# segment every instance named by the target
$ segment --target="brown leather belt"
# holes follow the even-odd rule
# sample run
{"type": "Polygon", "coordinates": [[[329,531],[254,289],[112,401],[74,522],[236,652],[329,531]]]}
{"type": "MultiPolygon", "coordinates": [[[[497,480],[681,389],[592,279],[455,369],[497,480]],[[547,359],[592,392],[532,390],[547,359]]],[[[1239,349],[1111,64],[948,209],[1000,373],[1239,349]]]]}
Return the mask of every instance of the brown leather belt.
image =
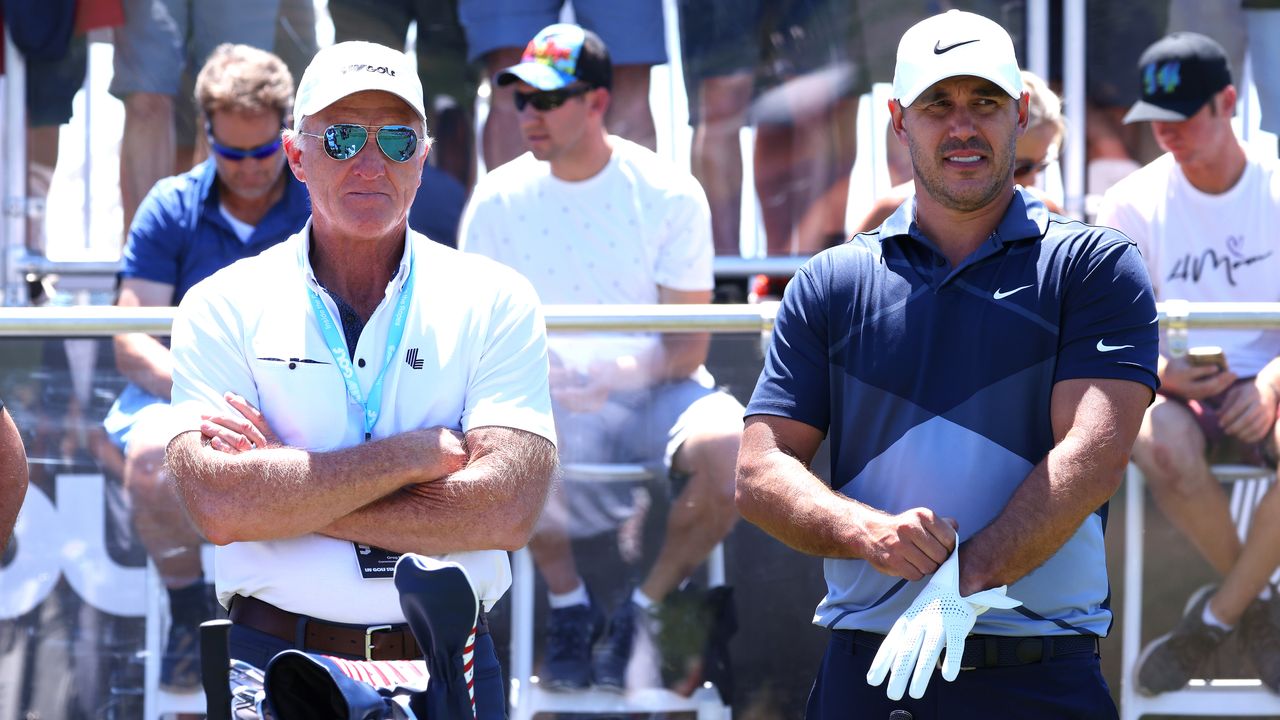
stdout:
{"type": "Polygon", "coordinates": [[[289,642],[298,647],[301,638],[301,649],[313,652],[341,655],[369,660],[417,660],[424,656],[407,624],[363,626],[333,623],[286,611],[256,598],[235,595],[231,601],[229,615],[231,621],[289,642]]]}

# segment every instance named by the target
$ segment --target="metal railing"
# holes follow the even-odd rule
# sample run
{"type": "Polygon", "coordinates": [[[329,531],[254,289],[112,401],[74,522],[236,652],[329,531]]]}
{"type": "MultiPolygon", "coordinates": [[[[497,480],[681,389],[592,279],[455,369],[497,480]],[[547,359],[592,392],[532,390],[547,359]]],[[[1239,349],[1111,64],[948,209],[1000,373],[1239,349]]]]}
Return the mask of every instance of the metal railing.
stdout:
{"type": "MultiPolygon", "coordinates": [[[[738,333],[767,332],[772,330],[779,303],[767,302],[756,304],[728,305],[546,305],[544,309],[548,330],[554,332],[693,332],[738,333]]],[[[169,307],[126,308],[110,306],[72,306],[68,307],[0,307],[0,337],[30,337],[51,336],[98,337],[135,332],[162,335],[168,334],[176,309],[169,307]]],[[[1280,329],[1280,302],[1234,303],[1182,303],[1176,302],[1158,305],[1160,325],[1166,328],[1280,329]]]]}

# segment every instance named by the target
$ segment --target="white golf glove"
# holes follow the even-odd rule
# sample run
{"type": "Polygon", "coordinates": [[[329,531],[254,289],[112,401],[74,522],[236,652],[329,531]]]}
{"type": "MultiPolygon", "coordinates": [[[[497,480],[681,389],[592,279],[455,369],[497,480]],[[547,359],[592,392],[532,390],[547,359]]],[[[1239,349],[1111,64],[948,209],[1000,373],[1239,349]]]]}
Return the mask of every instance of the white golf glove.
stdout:
{"type": "Polygon", "coordinates": [[[1007,585],[981,591],[965,597],[959,595],[959,542],[956,548],[909,607],[895,623],[883,642],[871,664],[866,681],[873,686],[880,685],[889,674],[887,697],[892,700],[901,700],[910,676],[910,696],[917,699],[923,696],[945,642],[946,657],[942,667],[942,677],[948,681],[954,681],[960,670],[966,637],[973,628],[976,618],[991,607],[1008,609],[1020,606],[1021,602],[1006,595],[1007,585]]]}

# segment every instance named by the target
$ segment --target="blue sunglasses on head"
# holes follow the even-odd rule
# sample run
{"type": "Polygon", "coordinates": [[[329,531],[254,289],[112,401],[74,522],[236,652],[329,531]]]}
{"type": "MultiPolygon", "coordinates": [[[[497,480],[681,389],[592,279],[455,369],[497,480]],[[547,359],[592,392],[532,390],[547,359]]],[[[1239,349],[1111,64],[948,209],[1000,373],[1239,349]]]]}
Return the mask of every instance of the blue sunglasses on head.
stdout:
{"type": "Polygon", "coordinates": [[[270,157],[280,150],[282,143],[281,137],[277,136],[274,140],[255,147],[242,149],[221,144],[213,136],[211,124],[206,121],[206,136],[211,150],[221,157],[233,161],[239,161],[249,158],[260,160],[270,157]]]}

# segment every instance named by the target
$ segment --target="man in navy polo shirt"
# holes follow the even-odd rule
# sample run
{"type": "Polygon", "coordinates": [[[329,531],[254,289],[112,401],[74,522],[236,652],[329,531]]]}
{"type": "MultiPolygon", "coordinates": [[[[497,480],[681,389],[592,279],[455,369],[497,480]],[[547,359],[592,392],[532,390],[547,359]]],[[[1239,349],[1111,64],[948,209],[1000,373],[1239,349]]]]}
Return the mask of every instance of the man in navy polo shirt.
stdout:
{"type": "Polygon", "coordinates": [[[1103,542],[1106,503],[1120,482],[1131,446],[1156,385],[1157,324],[1153,294],[1139,253],[1124,235],[1055,216],[1013,182],[1014,145],[1027,123],[1027,103],[1010,38],[997,24],[977,15],[953,11],[920,22],[904,34],[899,47],[891,107],[893,131],[911,154],[918,192],[879,228],[808,261],[787,288],[761,378],[750,403],[739,461],[737,501],[743,516],[798,550],[826,558],[827,590],[813,621],[834,631],[808,703],[809,718],[883,717],[900,708],[916,718],[1117,717],[1099,666],[1096,642],[1112,625],[1103,542]],[[831,487],[807,469],[824,435],[831,439],[831,487]],[[944,644],[943,680],[930,680],[944,644]]]}
{"type": "MultiPolygon", "coordinates": [[[[223,44],[214,51],[197,78],[196,93],[211,150],[210,158],[186,173],[159,181],[143,201],[133,220],[124,252],[117,306],[175,306],[192,286],[222,267],[279,243],[302,227],[310,213],[306,188],[286,171],[280,131],[290,121],[294,86],[289,70],[276,55],[245,45],[223,44]]],[[[169,593],[172,619],[160,683],[174,691],[199,687],[197,624],[211,617],[214,610],[207,599],[199,550],[202,539],[187,520],[162,469],[166,444],[173,435],[166,421],[172,382],[170,353],[166,344],[151,336],[135,333],[115,337],[116,365],[129,382],[104,421],[105,429],[124,454],[124,482],[132,502],[135,528],[169,593]]]]}

